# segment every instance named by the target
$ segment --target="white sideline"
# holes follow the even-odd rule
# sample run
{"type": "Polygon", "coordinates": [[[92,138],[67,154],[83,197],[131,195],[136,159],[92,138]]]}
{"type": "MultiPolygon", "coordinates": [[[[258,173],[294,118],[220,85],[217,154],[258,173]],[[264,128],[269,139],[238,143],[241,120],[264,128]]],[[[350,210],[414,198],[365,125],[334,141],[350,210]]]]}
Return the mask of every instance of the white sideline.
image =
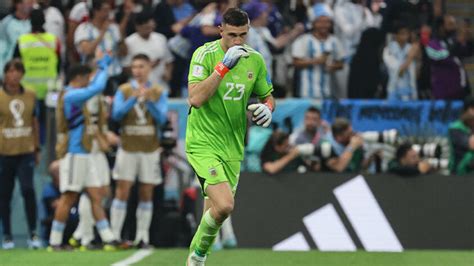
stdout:
{"type": "Polygon", "coordinates": [[[151,249],[147,249],[145,250],[140,250],[134,253],[130,256],[126,258],[111,265],[112,266],[127,266],[138,262],[145,258],[153,253],[153,250],[151,249]]]}

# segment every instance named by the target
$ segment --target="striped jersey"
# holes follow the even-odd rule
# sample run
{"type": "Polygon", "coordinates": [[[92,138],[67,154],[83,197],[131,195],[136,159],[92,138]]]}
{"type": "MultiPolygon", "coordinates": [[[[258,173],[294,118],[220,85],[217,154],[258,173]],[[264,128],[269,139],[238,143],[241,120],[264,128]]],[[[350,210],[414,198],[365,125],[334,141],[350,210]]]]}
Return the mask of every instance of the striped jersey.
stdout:
{"type": "MultiPolygon", "coordinates": [[[[320,57],[325,53],[329,54],[328,60],[340,61],[344,58],[345,54],[341,44],[334,36],[330,36],[325,40],[318,40],[313,34],[310,33],[300,36],[293,44],[292,49],[292,58],[308,59],[320,57]]],[[[314,65],[301,69],[299,77],[299,96],[312,98],[323,99],[328,98],[332,96],[331,87],[331,74],[326,71],[324,65],[314,65]]]]}

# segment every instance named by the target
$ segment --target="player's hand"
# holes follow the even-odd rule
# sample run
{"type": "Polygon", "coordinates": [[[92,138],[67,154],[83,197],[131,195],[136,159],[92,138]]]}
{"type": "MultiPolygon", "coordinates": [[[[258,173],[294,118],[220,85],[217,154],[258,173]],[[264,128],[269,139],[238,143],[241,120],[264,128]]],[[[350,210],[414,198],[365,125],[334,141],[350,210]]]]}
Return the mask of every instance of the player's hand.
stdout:
{"type": "Polygon", "coordinates": [[[418,169],[422,175],[423,174],[424,174],[430,171],[431,169],[431,165],[426,161],[420,161],[422,162],[418,163],[418,169]]]}
{"type": "Polygon", "coordinates": [[[101,70],[107,69],[110,64],[111,64],[112,60],[112,59],[109,54],[105,53],[101,59],[97,61],[97,64],[98,68],[103,69],[101,70]]]}
{"type": "Polygon", "coordinates": [[[226,53],[222,62],[227,68],[232,69],[238,62],[241,57],[248,57],[249,55],[248,51],[242,46],[237,45],[237,46],[230,47],[226,53]]]}
{"type": "Polygon", "coordinates": [[[362,146],[364,141],[363,142],[363,138],[359,135],[355,135],[351,137],[349,145],[355,150],[362,146]]]}
{"type": "Polygon", "coordinates": [[[253,104],[249,105],[247,109],[252,112],[252,121],[253,121],[258,125],[264,127],[268,127],[270,124],[272,120],[272,113],[270,109],[267,105],[260,103],[256,103],[258,104],[253,104]]]}
{"type": "Polygon", "coordinates": [[[300,156],[309,156],[313,155],[315,148],[314,144],[310,143],[305,143],[307,144],[301,144],[296,146],[296,148],[298,151],[300,156]]]}
{"type": "Polygon", "coordinates": [[[138,98],[140,95],[140,89],[133,89],[132,93],[132,97],[134,97],[138,98]]]}

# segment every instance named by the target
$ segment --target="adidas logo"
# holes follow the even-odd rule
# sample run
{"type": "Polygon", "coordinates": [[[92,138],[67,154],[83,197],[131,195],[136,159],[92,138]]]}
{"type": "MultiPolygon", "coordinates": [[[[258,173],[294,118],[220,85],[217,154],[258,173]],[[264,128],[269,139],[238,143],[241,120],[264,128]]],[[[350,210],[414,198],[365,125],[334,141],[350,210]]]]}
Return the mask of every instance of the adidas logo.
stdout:
{"type": "MultiPolygon", "coordinates": [[[[363,176],[360,175],[333,189],[333,192],[344,213],[347,217],[362,245],[366,251],[378,251],[401,252],[403,248],[387,219],[366,182],[363,176]]],[[[356,251],[357,247],[344,225],[333,204],[330,203],[303,217],[303,222],[309,234],[319,250],[324,251],[356,251]]],[[[272,246],[274,251],[307,251],[311,249],[310,245],[301,231],[272,246]]]]}

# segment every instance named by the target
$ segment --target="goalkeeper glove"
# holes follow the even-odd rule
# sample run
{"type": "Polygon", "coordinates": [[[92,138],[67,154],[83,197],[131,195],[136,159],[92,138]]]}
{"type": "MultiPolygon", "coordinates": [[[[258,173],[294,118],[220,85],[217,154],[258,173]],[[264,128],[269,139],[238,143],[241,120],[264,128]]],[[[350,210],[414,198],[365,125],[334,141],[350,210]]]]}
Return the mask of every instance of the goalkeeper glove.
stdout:
{"type": "Polygon", "coordinates": [[[253,117],[252,120],[258,125],[264,127],[268,127],[270,124],[272,120],[272,112],[270,108],[267,104],[258,103],[256,104],[252,104],[248,106],[248,110],[252,112],[253,117]]]}
{"type": "Polygon", "coordinates": [[[223,59],[220,63],[215,66],[215,70],[219,76],[224,77],[226,73],[236,65],[241,57],[248,57],[249,55],[248,51],[242,46],[234,46],[230,48],[229,48],[226,53],[223,59]]]}

